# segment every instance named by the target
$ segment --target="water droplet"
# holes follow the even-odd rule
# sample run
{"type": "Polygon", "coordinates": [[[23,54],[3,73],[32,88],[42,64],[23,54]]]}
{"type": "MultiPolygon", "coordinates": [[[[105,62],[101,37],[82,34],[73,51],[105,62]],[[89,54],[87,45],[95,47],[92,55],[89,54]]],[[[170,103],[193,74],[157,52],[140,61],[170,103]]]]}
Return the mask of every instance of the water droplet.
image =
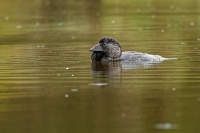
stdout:
{"type": "Polygon", "coordinates": [[[68,66],[66,69],[67,70],[69,70],[68,66]]]}
{"type": "Polygon", "coordinates": [[[74,76],[72,73],[72,78],[74,76]]]}

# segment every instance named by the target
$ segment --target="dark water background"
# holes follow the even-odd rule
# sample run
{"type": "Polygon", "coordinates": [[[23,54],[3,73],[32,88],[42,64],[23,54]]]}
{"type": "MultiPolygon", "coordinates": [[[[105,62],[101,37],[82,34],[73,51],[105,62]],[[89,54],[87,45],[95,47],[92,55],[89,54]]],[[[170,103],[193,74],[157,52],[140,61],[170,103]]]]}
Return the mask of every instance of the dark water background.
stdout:
{"type": "Polygon", "coordinates": [[[129,0],[125,1],[113,0],[98,0],[94,1],[90,0],[59,0],[55,1],[51,0],[34,0],[31,2],[24,0],[0,0],[0,119],[0,132],[5,133],[123,133],[200,133],[200,127],[200,25],[200,2],[197,0],[165,0],[161,1],[157,0],[129,0]],[[167,61],[157,64],[148,63],[144,64],[115,62],[105,63],[92,63],[90,60],[90,53],[89,48],[96,44],[102,36],[111,36],[117,39],[121,44],[124,51],[131,50],[154,54],[158,54],[167,57],[173,57],[180,58],[177,60],[167,61]]]}

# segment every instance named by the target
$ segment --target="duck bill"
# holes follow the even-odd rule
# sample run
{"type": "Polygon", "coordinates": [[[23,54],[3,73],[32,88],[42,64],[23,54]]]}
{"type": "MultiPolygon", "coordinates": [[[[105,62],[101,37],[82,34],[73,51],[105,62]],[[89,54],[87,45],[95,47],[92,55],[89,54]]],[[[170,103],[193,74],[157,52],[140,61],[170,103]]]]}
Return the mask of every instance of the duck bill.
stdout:
{"type": "Polygon", "coordinates": [[[89,51],[95,51],[98,52],[96,51],[102,52],[103,50],[101,46],[99,45],[101,44],[98,44],[93,47],[89,49],[91,50],[89,51]]]}

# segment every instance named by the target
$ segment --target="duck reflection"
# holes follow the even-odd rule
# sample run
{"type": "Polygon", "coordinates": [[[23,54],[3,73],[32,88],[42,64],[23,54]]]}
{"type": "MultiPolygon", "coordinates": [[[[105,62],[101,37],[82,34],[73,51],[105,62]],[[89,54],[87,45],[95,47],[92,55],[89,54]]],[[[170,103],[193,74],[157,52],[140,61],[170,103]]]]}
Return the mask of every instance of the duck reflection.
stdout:
{"type": "Polygon", "coordinates": [[[109,62],[93,61],[92,63],[91,61],[92,74],[94,78],[93,81],[94,82],[89,84],[93,86],[98,86],[104,88],[120,88],[122,85],[122,80],[123,80],[122,76],[122,72],[124,71],[141,70],[155,67],[156,66],[160,63],[156,62],[140,62],[122,61],[113,61],[109,62]]]}
{"type": "Polygon", "coordinates": [[[156,66],[161,62],[143,62],[121,61],[105,62],[97,61],[93,61],[92,63],[91,61],[92,73],[94,77],[120,77],[122,72],[122,71],[133,70],[146,69],[151,68],[156,66]]]}

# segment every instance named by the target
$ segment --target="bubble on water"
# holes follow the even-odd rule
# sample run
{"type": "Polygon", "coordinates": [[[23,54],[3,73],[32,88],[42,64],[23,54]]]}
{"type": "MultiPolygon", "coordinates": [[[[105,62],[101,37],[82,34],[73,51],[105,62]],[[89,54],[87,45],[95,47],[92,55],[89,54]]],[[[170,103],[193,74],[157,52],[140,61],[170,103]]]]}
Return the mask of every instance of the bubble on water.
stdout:
{"type": "Polygon", "coordinates": [[[50,1],[49,0],[45,0],[45,4],[44,2],[45,6],[49,6],[50,5],[50,1]]]}
{"type": "Polygon", "coordinates": [[[74,75],[75,74],[70,75],[73,77],[74,75]]]}
{"type": "Polygon", "coordinates": [[[157,123],[159,124],[155,124],[155,128],[158,129],[168,130],[169,129],[177,129],[178,128],[177,125],[170,123],[157,123]]]}
{"type": "Polygon", "coordinates": [[[55,74],[58,76],[61,76],[61,74],[59,73],[55,74]]]}
{"type": "Polygon", "coordinates": [[[184,14],[182,14],[181,17],[186,17],[186,15],[184,14]]]}
{"type": "Polygon", "coordinates": [[[142,32],[144,30],[141,28],[139,28],[139,31],[142,32]]]}
{"type": "Polygon", "coordinates": [[[4,18],[7,22],[10,18],[9,16],[5,16],[4,18]]]}
{"type": "Polygon", "coordinates": [[[76,37],[75,36],[71,36],[71,39],[75,39],[76,37]]]}
{"type": "Polygon", "coordinates": [[[115,20],[111,20],[111,24],[115,24],[117,22],[115,20]]]}
{"type": "Polygon", "coordinates": [[[170,26],[171,28],[171,24],[167,24],[168,29],[170,26]]]}
{"type": "Polygon", "coordinates": [[[194,22],[190,22],[190,25],[193,26],[196,24],[194,22]]]}
{"type": "Polygon", "coordinates": [[[126,113],[124,112],[122,113],[121,114],[122,119],[123,118],[126,117],[126,113]]]}
{"type": "Polygon", "coordinates": [[[96,16],[100,16],[101,15],[100,12],[96,12],[96,16]]]}
{"type": "Polygon", "coordinates": [[[77,92],[78,90],[79,89],[74,89],[76,88],[70,90],[73,92],[77,92]]]}
{"type": "Polygon", "coordinates": [[[173,10],[174,8],[175,10],[175,5],[172,4],[168,7],[173,10]]]}
{"type": "Polygon", "coordinates": [[[151,16],[153,20],[154,19],[156,18],[156,15],[153,15],[151,16]]]}
{"type": "Polygon", "coordinates": [[[17,30],[18,29],[21,29],[23,27],[20,25],[16,25],[17,30]]]}
{"type": "Polygon", "coordinates": [[[69,70],[68,66],[66,69],[67,70],[69,70]]]}
{"type": "Polygon", "coordinates": [[[64,97],[67,98],[70,96],[67,94],[65,94],[64,97]]]}
{"type": "Polygon", "coordinates": [[[88,85],[95,86],[105,86],[109,84],[107,83],[91,83],[88,85]]]}
{"type": "Polygon", "coordinates": [[[58,26],[63,26],[64,24],[65,23],[62,22],[58,23],[58,26]]]}
{"type": "Polygon", "coordinates": [[[37,21],[35,25],[38,26],[41,24],[38,22],[37,21]]]}
{"type": "Polygon", "coordinates": [[[137,13],[141,12],[141,10],[139,7],[137,10],[136,8],[136,12],[139,12],[137,13]]]}

